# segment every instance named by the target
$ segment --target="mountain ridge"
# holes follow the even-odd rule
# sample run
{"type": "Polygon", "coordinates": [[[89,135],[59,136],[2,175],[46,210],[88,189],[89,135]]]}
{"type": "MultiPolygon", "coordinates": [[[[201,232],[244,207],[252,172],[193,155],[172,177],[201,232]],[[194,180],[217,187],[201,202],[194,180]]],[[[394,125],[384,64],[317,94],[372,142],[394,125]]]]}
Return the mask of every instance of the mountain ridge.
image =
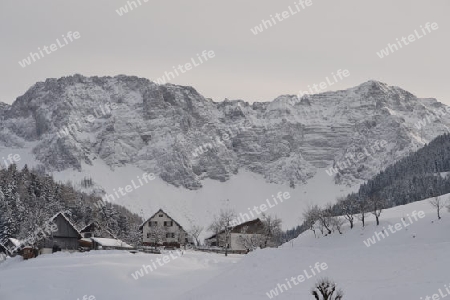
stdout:
{"type": "Polygon", "coordinates": [[[437,101],[431,104],[398,87],[392,87],[373,79],[349,89],[304,96],[299,99],[293,95],[282,95],[269,102],[246,102],[242,100],[228,100],[216,102],[202,96],[192,87],[169,84],[158,85],[145,78],[124,75],[99,77],[87,77],[77,74],[70,76],[38,82],[9,106],[0,106],[1,123],[0,140],[3,147],[22,147],[26,144],[33,143],[32,153],[48,172],[70,169],[81,170],[83,163],[92,164],[93,160],[100,159],[113,169],[130,164],[159,175],[163,180],[173,185],[195,190],[201,188],[204,178],[225,181],[242,169],[262,175],[268,182],[288,183],[293,187],[307,182],[321,168],[334,165],[349,153],[356,153],[373,142],[385,139],[388,143],[386,151],[364,160],[357,166],[351,166],[335,178],[337,183],[351,185],[363,182],[408,153],[417,149],[438,135],[446,132],[449,124],[444,118],[418,131],[413,124],[428,114],[436,114],[432,107],[447,107],[437,101]],[[225,135],[230,137],[197,157],[192,154],[195,149],[225,135]],[[116,105],[118,108],[86,120],[107,103],[116,105]],[[229,128],[245,128],[249,129],[238,133],[229,128]],[[58,135],[64,128],[68,134],[58,135]]]}

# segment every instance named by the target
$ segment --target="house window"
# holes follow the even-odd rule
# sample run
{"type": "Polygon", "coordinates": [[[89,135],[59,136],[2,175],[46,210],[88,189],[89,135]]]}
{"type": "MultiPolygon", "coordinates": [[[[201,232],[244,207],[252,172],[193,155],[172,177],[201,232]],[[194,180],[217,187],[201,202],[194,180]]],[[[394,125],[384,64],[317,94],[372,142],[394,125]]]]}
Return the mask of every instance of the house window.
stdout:
{"type": "Polygon", "coordinates": [[[163,217],[163,214],[159,214],[159,217],[163,217]]]}
{"type": "Polygon", "coordinates": [[[150,233],[147,233],[147,238],[150,238],[150,233]]]}
{"type": "Polygon", "coordinates": [[[171,232],[173,233],[166,233],[166,238],[175,238],[175,233],[171,232]]]}
{"type": "Polygon", "coordinates": [[[169,227],[173,226],[173,221],[164,221],[164,226],[169,227]]]}
{"type": "Polygon", "coordinates": [[[156,227],[158,226],[158,222],[156,221],[149,221],[149,227],[153,227],[151,226],[156,227]]]}

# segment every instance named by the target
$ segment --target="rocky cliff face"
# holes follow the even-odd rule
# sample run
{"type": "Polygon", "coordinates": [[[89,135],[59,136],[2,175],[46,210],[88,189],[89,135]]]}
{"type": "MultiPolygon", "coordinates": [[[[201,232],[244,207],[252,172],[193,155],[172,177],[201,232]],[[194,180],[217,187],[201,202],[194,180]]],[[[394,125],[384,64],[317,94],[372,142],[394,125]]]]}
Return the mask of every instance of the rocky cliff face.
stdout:
{"type": "Polygon", "coordinates": [[[82,168],[82,163],[90,164],[99,158],[112,168],[130,164],[158,175],[168,183],[190,189],[201,188],[203,178],[225,181],[233,174],[245,169],[263,175],[268,182],[288,183],[292,186],[304,183],[317,172],[333,166],[340,168],[335,180],[339,183],[350,184],[368,179],[384,168],[448,129],[448,118],[437,117],[429,124],[419,129],[415,124],[427,116],[438,116],[436,109],[446,109],[444,105],[432,99],[419,99],[406,91],[373,80],[347,90],[304,96],[300,99],[290,95],[281,96],[271,102],[249,104],[240,100],[217,103],[200,95],[194,88],[168,84],[160,86],[146,79],[127,76],[105,77],[86,77],[76,75],[37,83],[11,105],[0,105],[1,128],[0,142],[3,147],[21,147],[32,142],[34,155],[48,171],[82,168]],[[370,153],[371,147],[384,139],[388,144],[370,153]],[[359,159],[349,159],[367,151],[359,159]]]}

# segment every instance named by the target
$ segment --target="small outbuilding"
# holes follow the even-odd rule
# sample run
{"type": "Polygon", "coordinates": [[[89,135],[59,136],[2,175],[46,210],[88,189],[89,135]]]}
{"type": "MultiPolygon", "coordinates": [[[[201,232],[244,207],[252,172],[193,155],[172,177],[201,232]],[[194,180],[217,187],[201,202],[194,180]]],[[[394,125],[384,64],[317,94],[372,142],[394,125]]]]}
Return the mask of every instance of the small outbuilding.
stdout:
{"type": "Polygon", "coordinates": [[[114,250],[112,249],[121,250],[128,250],[133,248],[132,246],[124,242],[119,239],[107,229],[103,227],[97,222],[93,222],[81,229],[80,233],[82,237],[79,242],[80,246],[85,250],[114,250]]]}
{"type": "Polygon", "coordinates": [[[134,248],[130,245],[118,239],[106,238],[101,238],[94,237],[90,238],[92,241],[92,246],[94,250],[129,250],[134,248]]]}

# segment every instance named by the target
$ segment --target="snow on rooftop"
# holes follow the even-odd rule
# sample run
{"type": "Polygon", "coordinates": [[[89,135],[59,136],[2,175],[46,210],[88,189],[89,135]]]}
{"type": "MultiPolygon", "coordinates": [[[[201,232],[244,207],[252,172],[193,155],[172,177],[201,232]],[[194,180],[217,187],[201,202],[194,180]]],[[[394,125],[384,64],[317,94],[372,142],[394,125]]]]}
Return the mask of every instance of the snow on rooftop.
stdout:
{"type": "Polygon", "coordinates": [[[9,238],[9,240],[15,245],[13,246],[19,247],[21,246],[21,242],[17,239],[13,238],[9,238]]]}
{"type": "Polygon", "coordinates": [[[116,247],[133,248],[132,246],[118,239],[102,238],[97,238],[93,237],[95,238],[90,238],[99,244],[104,247],[116,247]]]}

